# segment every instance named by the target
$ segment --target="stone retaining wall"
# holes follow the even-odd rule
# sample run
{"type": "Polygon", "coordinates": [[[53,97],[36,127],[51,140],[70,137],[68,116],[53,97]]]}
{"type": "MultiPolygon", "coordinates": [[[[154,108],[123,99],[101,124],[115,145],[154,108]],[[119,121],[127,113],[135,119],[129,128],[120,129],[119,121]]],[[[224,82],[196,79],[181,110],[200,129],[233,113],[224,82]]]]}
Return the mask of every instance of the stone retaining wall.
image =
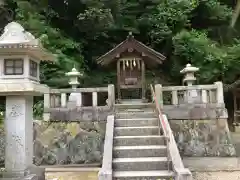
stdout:
{"type": "MultiPolygon", "coordinates": [[[[34,164],[39,165],[47,165],[70,164],[81,164],[96,163],[101,164],[102,159],[106,122],[103,121],[99,122],[90,122],[68,123],[52,123],[41,121],[34,121],[34,164]]],[[[0,128],[0,165],[4,166],[4,157],[5,145],[4,130],[0,128]]]]}
{"type": "Polygon", "coordinates": [[[223,119],[218,119],[214,120],[171,120],[170,123],[173,132],[181,155],[184,156],[194,156],[198,157],[213,156],[220,156],[224,157],[229,156],[235,156],[236,154],[230,135],[227,123],[227,120],[223,119]]]}

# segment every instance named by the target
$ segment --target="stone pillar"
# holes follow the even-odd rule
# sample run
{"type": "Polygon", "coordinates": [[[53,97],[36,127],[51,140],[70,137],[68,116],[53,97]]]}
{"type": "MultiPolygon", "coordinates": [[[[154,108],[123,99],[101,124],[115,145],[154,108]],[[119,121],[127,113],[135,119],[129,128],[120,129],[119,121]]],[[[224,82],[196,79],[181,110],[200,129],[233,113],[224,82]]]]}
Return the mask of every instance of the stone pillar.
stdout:
{"type": "Polygon", "coordinates": [[[45,94],[44,95],[44,109],[43,120],[45,121],[49,121],[50,119],[50,114],[48,109],[51,107],[51,100],[50,95],[51,94],[47,93],[45,94]]]}
{"type": "Polygon", "coordinates": [[[93,107],[97,107],[98,103],[97,92],[92,92],[92,103],[93,107]]]}
{"type": "Polygon", "coordinates": [[[217,94],[216,99],[217,97],[217,103],[222,104],[224,104],[224,96],[223,87],[223,83],[219,81],[220,82],[215,82],[215,84],[217,87],[217,94]]]}
{"type": "Polygon", "coordinates": [[[5,121],[6,137],[5,160],[5,167],[6,171],[20,171],[24,172],[27,168],[33,164],[33,108],[32,110],[33,104],[33,96],[6,96],[6,116],[5,121]]]}
{"type": "Polygon", "coordinates": [[[80,92],[81,93],[77,93],[76,103],[77,107],[81,107],[82,105],[82,93],[80,92]]]}
{"type": "Polygon", "coordinates": [[[113,84],[109,84],[108,87],[108,98],[107,102],[108,100],[107,105],[111,108],[114,106],[115,102],[115,88],[113,84]]]}
{"type": "Polygon", "coordinates": [[[66,93],[61,93],[61,107],[66,107],[67,101],[67,97],[66,93]]]}
{"type": "Polygon", "coordinates": [[[202,90],[202,103],[208,103],[207,90],[202,90]]]}
{"type": "Polygon", "coordinates": [[[162,85],[160,84],[156,84],[155,87],[155,92],[156,98],[160,106],[161,109],[163,106],[163,100],[162,89],[162,85]]]}

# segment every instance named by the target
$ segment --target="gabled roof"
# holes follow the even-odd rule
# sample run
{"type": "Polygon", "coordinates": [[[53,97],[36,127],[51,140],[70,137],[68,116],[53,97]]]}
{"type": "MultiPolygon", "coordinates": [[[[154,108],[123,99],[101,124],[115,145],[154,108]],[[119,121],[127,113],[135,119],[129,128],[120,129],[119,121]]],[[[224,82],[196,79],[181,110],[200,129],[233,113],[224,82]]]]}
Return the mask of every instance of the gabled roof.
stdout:
{"type": "Polygon", "coordinates": [[[165,56],[149,47],[140,42],[135,39],[131,32],[130,32],[126,39],[114,48],[108,52],[97,59],[97,63],[103,65],[108,65],[118,57],[122,54],[121,53],[125,52],[130,49],[133,50],[137,51],[137,52],[142,54],[143,56],[147,57],[151,60],[154,61],[159,64],[162,64],[162,60],[163,62],[166,58],[165,56]]]}

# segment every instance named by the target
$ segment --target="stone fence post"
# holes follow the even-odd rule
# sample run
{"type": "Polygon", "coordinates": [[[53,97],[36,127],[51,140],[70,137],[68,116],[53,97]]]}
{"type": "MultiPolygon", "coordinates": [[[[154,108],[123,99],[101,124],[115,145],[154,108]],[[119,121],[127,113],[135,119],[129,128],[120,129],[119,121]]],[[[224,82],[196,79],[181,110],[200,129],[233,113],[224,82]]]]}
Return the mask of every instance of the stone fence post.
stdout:
{"type": "Polygon", "coordinates": [[[114,106],[115,102],[115,88],[113,84],[109,84],[108,87],[108,103],[107,103],[110,108],[112,108],[114,106]]]}
{"type": "Polygon", "coordinates": [[[217,87],[217,95],[216,96],[218,105],[219,104],[224,104],[224,96],[223,87],[223,83],[220,81],[214,83],[217,87]]]}
{"type": "Polygon", "coordinates": [[[50,101],[50,93],[45,93],[44,96],[44,107],[43,120],[45,121],[49,121],[50,119],[50,115],[49,111],[50,105],[51,104],[50,101]]]}
{"type": "Polygon", "coordinates": [[[163,98],[162,89],[162,85],[160,84],[156,84],[155,87],[155,92],[156,98],[159,104],[160,104],[160,108],[163,108],[163,98]]]}

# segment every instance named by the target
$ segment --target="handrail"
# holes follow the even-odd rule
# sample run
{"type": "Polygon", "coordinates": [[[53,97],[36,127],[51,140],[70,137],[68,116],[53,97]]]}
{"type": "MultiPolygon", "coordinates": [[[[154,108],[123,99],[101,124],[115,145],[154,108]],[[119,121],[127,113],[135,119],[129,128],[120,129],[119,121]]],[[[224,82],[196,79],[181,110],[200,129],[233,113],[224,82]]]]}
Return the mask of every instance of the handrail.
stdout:
{"type": "MultiPolygon", "coordinates": [[[[167,154],[167,159],[170,160],[170,155],[168,150],[169,148],[169,133],[165,122],[162,117],[163,117],[163,114],[161,113],[160,104],[158,102],[156,95],[154,91],[154,89],[152,85],[150,85],[152,95],[152,99],[155,103],[157,111],[158,111],[159,117],[158,125],[159,131],[159,135],[161,131],[161,127],[163,129],[163,133],[165,138],[166,138],[167,154]]],[[[168,163],[168,165],[168,171],[170,168],[168,163]]]]}
{"type": "Polygon", "coordinates": [[[170,126],[167,118],[166,115],[162,114],[159,102],[158,103],[157,97],[155,93],[154,89],[152,85],[150,85],[152,96],[152,100],[155,101],[156,108],[158,112],[159,116],[159,128],[162,128],[164,135],[167,139],[167,158],[170,159],[171,159],[172,163],[173,170],[175,171],[176,175],[176,180],[192,180],[192,176],[190,171],[184,167],[179,151],[175,140],[170,126]]]}
{"type": "MultiPolygon", "coordinates": [[[[152,96],[153,100],[152,98],[152,101],[155,102],[156,108],[158,112],[160,118],[162,116],[161,109],[160,111],[160,106],[158,102],[157,98],[152,85],[150,85],[152,96]]],[[[163,128],[164,136],[167,137],[168,137],[168,133],[166,129],[166,126],[165,122],[162,121],[158,121],[158,125],[160,129],[161,128],[160,124],[160,122],[163,128]]],[[[161,120],[161,118],[159,119],[161,120]]]]}
{"type": "Polygon", "coordinates": [[[210,85],[200,85],[184,86],[168,86],[162,87],[162,91],[176,91],[191,90],[217,90],[218,87],[217,84],[212,84],[210,85]]]}
{"type": "Polygon", "coordinates": [[[78,88],[74,89],[70,88],[62,89],[50,89],[49,92],[51,94],[69,93],[75,92],[78,93],[85,93],[100,92],[108,92],[108,87],[97,87],[93,88],[89,87],[91,88],[78,88]]]}
{"type": "Polygon", "coordinates": [[[107,117],[107,121],[105,134],[104,147],[103,158],[102,167],[98,174],[98,180],[112,180],[112,155],[113,143],[114,119],[114,115],[110,115],[107,117]]]}

